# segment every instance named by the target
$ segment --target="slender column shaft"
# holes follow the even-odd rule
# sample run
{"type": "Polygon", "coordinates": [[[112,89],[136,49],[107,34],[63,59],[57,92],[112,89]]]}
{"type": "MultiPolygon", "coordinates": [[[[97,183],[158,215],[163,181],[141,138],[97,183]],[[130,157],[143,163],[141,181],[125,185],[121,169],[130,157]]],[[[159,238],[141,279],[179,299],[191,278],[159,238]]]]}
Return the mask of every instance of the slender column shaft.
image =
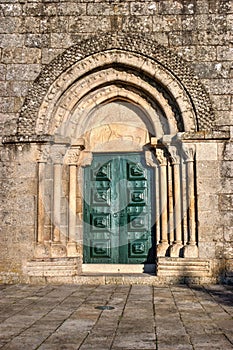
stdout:
{"type": "Polygon", "coordinates": [[[189,232],[188,241],[185,247],[184,248],[184,257],[189,257],[194,258],[198,257],[198,249],[196,239],[196,233],[195,210],[195,203],[194,180],[194,163],[195,145],[183,145],[183,147],[185,154],[186,158],[187,174],[187,186],[188,208],[188,226],[189,232]]]}
{"type": "Polygon", "coordinates": [[[168,227],[167,222],[168,218],[167,213],[167,177],[166,166],[165,164],[161,164],[160,172],[160,176],[161,194],[161,226],[162,232],[161,239],[161,243],[168,242],[167,235],[168,227]]]}
{"type": "Polygon", "coordinates": [[[76,201],[77,173],[77,169],[76,165],[71,164],[70,166],[69,164],[69,242],[75,242],[76,238],[76,201]]]}
{"type": "Polygon", "coordinates": [[[173,165],[174,177],[174,188],[175,208],[175,222],[176,240],[175,238],[176,243],[181,244],[182,242],[182,235],[181,216],[181,202],[180,198],[181,194],[180,181],[180,174],[179,163],[178,165],[177,163],[173,165]]]}
{"type": "Polygon", "coordinates": [[[39,162],[38,165],[38,225],[37,242],[39,243],[43,243],[44,239],[44,233],[45,215],[44,201],[45,181],[44,177],[45,171],[45,163],[43,162],[39,162]]]}
{"type": "Polygon", "coordinates": [[[172,167],[170,166],[168,166],[168,190],[169,208],[169,243],[171,244],[174,240],[174,217],[173,200],[173,189],[172,172],[172,167]]]}
{"type": "Polygon", "coordinates": [[[161,199],[160,197],[161,211],[161,232],[160,241],[157,247],[157,256],[160,257],[164,256],[167,254],[167,250],[169,246],[168,241],[168,205],[167,198],[168,194],[167,187],[167,159],[165,155],[164,154],[164,150],[162,149],[156,149],[156,156],[158,161],[160,165],[160,191],[161,199]]]}
{"type": "Polygon", "coordinates": [[[193,162],[189,161],[188,163],[187,161],[187,166],[188,186],[188,200],[189,224],[189,244],[193,245],[196,244],[196,237],[195,212],[195,204],[194,185],[194,179],[193,162]]]}
{"type": "Polygon", "coordinates": [[[155,169],[155,212],[156,228],[157,242],[158,244],[161,238],[160,237],[161,232],[160,231],[160,203],[159,188],[160,184],[159,173],[159,169],[157,166],[155,169]]]}
{"type": "Polygon", "coordinates": [[[60,242],[60,234],[61,214],[61,175],[62,165],[58,163],[54,163],[54,184],[53,188],[54,192],[53,201],[53,226],[54,224],[53,233],[53,241],[56,242],[60,242]]]}

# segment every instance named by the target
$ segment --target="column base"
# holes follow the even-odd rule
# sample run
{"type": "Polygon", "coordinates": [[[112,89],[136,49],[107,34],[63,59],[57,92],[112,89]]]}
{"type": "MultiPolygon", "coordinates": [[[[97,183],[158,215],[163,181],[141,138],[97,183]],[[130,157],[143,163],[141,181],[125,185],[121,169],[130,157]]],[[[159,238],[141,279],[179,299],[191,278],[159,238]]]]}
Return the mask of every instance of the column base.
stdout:
{"type": "Polygon", "coordinates": [[[166,242],[161,242],[163,243],[159,243],[157,246],[157,257],[165,257],[167,253],[168,247],[169,249],[169,244],[166,242]]]}
{"type": "Polygon", "coordinates": [[[188,245],[188,244],[184,246],[184,258],[197,258],[199,254],[197,245],[188,245]]]}
{"type": "Polygon", "coordinates": [[[51,258],[64,257],[68,256],[67,255],[66,247],[60,242],[52,242],[51,244],[51,248],[50,252],[51,254],[51,258]]]}
{"type": "Polygon", "coordinates": [[[75,242],[68,242],[67,245],[67,256],[70,257],[77,257],[79,255],[77,251],[77,246],[75,242]]]}
{"type": "Polygon", "coordinates": [[[175,243],[171,246],[170,247],[170,257],[180,257],[180,252],[183,247],[183,244],[181,243],[175,243]]]}
{"type": "Polygon", "coordinates": [[[49,246],[47,246],[41,243],[37,243],[36,247],[35,245],[34,253],[34,257],[37,258],[46,258],[50,256],[50,251],[49,246]]]}

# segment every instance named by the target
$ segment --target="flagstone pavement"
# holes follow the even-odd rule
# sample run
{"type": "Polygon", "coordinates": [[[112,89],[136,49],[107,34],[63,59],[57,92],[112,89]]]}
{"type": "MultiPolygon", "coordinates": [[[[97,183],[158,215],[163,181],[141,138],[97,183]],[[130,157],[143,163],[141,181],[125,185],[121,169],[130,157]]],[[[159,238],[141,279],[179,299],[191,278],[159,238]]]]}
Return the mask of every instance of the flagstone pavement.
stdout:
{"type": "Polygon", "coordinates": [[[213,285],[198,286],[177,285],[163,286],[133,285],[46,285],[42,286],[28,285],[0,285],[0,349],[47,350],[73,349],[88,350],[129,350],[133,349],[182,350],[228,350],[233,349],[233,286],[213,285]]]}

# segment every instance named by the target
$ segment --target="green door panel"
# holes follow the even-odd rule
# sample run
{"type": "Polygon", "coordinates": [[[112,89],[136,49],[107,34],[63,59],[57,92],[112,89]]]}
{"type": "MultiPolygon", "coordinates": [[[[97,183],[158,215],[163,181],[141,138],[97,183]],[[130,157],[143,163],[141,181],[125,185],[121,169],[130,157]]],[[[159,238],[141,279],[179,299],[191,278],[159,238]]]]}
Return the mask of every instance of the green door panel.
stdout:
{"type": "Polygon", "coordinates": [[[84,263],[113,263],[134,264],[148,262],[154,249],[153,244],[153,233],[151,227],[152,226],[151,186],[153,182],[153,177],[152,170],[146,167],[145,162],[141,153],[133,153],[129,154],[95,154],[91,167],[85,167],[84,174],[84,245],[83,259],[84,263]]]}

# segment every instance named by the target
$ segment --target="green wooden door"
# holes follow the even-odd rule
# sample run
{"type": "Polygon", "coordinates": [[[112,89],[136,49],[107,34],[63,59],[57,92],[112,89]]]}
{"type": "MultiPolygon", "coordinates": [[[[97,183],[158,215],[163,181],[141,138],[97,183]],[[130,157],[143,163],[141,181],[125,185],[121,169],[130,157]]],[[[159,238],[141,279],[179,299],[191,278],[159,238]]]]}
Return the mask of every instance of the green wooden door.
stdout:
{"type": "Polygon", "coordinates": [[[151,224],[152,220],[151,211],[151,185],[153,181],[151,170],[145,166],[143,154],[135,153],[131,154],[95,154],[92,165],[84,169],[84,255],[83,257],[84,263],[110,263],[133,264],[150,262],[154,250],[153,244],[151,224]]]}

